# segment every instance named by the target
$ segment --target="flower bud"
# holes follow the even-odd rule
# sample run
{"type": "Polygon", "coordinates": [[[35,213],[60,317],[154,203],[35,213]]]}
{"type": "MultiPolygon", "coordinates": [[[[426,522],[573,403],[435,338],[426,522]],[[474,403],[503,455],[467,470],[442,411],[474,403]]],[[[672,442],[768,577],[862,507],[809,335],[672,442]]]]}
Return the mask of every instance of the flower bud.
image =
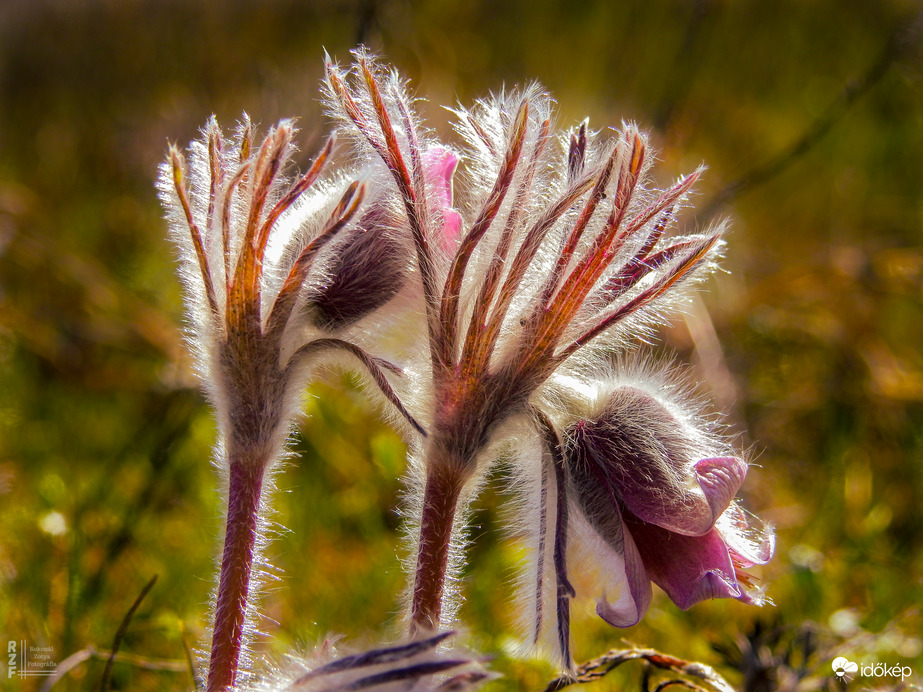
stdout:
{"type": "Polygon", "coordinates": [[[381,307],[397,294],[405,281],[407,270],[402,245],[393,235],[390,230],[395,222],[384,205],[375,205],[365,213],[356,227],[334,249],[335,256],[330,260],[325,281],[308,289],[306,307],[310,312],[310,319],[318,328],[332,332],[349,326],[381,307]]]}

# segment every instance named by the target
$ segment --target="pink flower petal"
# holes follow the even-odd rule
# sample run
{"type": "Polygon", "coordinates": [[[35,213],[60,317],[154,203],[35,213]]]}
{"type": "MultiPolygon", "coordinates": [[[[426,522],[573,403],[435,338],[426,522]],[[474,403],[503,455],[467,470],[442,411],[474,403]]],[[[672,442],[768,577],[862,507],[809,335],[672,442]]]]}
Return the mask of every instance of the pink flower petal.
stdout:
{"type": "Polygon", "coordinates": [[[570,545],[579,553],[577,562],[584,572],[591,572],[591,579],[602,594],[597,605],[597,613],[605,620],[616,627],[628,627],[637,623],[645,614],[652,596],[651,584],[635,542],[625,526],[613,489],[590,459],[580,457],[583,450],[578,446],[574,463],[570,470],[578,511],[572,512],[570,545]]]}
{"type": "Polygon", "coordinates": [[[721,514],[732,502],[746,475],[747,465],[743,460],[733,457],[702,459],[685,473],[686,479],[685,485],[678,483],[663,472],[663,466],[649,465],[646,472],[656,478],[644,478],[636,469],[634,474],[625,473],[618,476],[619,494],[626,507],[641,520],[678,534],[689,536],[700,536],[709,532],[721,514]]]}
{"type": "Polygon", "coordinates": [[[717,530],[712,530],[702,536],[683,536],[644,522],[628,520],[627,525],[634,538],[651,579],[683,610],[701,601],[713,598],[727,598],[746,599],[746,595],[738,582],[735,569],[726,544],[717,530]]]}
{"type": "Polygon", "coordinates": [[[578,583],[590,581],[589,588],[594,589],[599,596],[596,610],[598,615],[612,625],[618,627],[629,627],[637,624],[647,611],[652,597],[651,583],[631,534],[625,528],[620,516],[615,515],[601,525],[596,521],[591,522],[583,513],[575,512],[570,519],[569,558],[579,571],[578,583]]]}
{"type": "Polygon", "coordinates": [[[622,589],[621,597],[615,602],[609,601],[610,594],[605,592],[598,601],[596,611],[598,615],[611,625],[622,628],[632,626],[638,623],[647,611],[652,597],[651,583],[637,547],[631,535],[622,523],[623,549],[622,556],[623,566],[623,576],[616,573],[616,577],[622,577],[627,588],[622,589]]]}
{"type": "Polygon", "coordinates": [[[428,184],[435,193],[435,205],[442,215],[442,227],[439,239],[444,250],[450,250],[454,247],[461,230],[462,220],[460,214],[452,207],[453,199],[453,177],[459,162],[458,156],[448,148],[437,146],[432,146],[425,151],[422,158],[425,178],[428,184]]]}
{"type": "Polygon", "coordinates": [[[736,457],[703,458],[694,465],[694,472],[701,490],[712,512],[712,525],[721,514],[730,506],[747,475],[748,466],[746,462],[736,457]]]}

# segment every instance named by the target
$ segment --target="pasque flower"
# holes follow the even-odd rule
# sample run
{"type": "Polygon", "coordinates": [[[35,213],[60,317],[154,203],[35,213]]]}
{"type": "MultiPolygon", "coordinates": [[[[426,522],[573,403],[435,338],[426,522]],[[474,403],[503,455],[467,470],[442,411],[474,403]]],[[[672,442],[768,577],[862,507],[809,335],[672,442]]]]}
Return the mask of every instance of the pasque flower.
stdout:
{"type": "Polygon", "coordinates": [[[773,532],[748,517],[734,499],[747,473],[747,463],[733,452],[714,424],[698,412],[694,397],[670,381],[661,370],[625,367],[579,385],[571,400],[578,412],[575,421],[566,426],[563,456],[571,508],[571,541],[579,554],[589,557],[573,564],[592,564],[601,597],[596,611],[614,626],[625,627],[639,622],[651,599],[651,579],[657,584],[683,609],[705,599],[728,597],[759,605],[764,598],[744,569],[767,562],[773,553],[773,532]]]}
{"type": "Polygon", "coordinates": [[[385,374],[398,368],[368,354],[361,344],[371,335],[358,324],[397,294],[410,268],[403,260],[400,201],[360,182],[364,171],[322,177],[334,145],[330,139],[304,175],[290,180],[283,173],[292,154],[295,129],[286,120],[270,130],[261,143],[254,143],[250,124],[246,117],[234,138],[227,142],[214,118],[209,121],[200,140],[189,146],[189,162],[173,147],[161,173],[159,187],[174,240],[180,249],[191,340],[207,392],[216,412],[219,435],[216,457],[229,478],[226,531],[216,603],[207,689],[221,691],[235,684],[241,652],[250,629],[248,622],[259,574],[251,574],[260,546],[266,479],[283,453],[312,364],[321,356],[348,357],[362,366],[388,400],[412,426],[422,430],[394,394],[385,374]]]}
{"type": "Polygon", "coordinates": [[[600,365],[615,352],[634,349],[637,337],[683,295],[680,288],[712,267],[721,247],[720,228],[672,238],[668,232],[701,171],[693,172],[662,191],[649,187],[650,158],[645,138],[633,125],[625,125],[615,138],[590,131],[586,123],[564,134],[553,130],[551,98],[536,86],[500,94],[456,113],[463,146],[458,209],[452,195],[454,161],[434,183],[429,153],[439,146],[418,121],[404,83],[360,50],[353,70],[327,64],[330,111],[350,128],[359,151],[386,164],[396,196],[402,198],[414,254],[426,346],[424,360],[408,364],[417,386],[405,399],[427,431],[412,459],[410,476],[415,557],[410,598],[410,629],[428,631],[453,618],[454,572],[463,554],[466,509],[492,463],[504,456],[525,495],[523,521],[532,544],[531,568],[521,582],[530,640],[549,640],[558,660],[569,666],[569,599],[575,594],[567,572],[568,535],[594,535],[602,547],[593,558],[617,583],[599,612],[617,626],[636,622],[648,605],[651,577],[683,607],[711,595],[747,599],[744,565],[768,559],[766,539],[745,546],[742,514],[732,502],[746,471],[746,464],[723,447],[706,444],[694,424],[684,427],[668,422],[668,406],[642,389],[611,391],[601,411],[578,418],[566,381],[594,382],[600,365]],[[661,426],[649,435],[617,432],[628,412],[634,425],[661,426]],[[677,550],[662,547],[670,539],[677,550]]]}
{"type": "Polygon", "coordinates": [[[519,585],[528,642],[547,647],[562,666],[569,667],[570,599],[589,581],[601,592],[598,613],[617,627],[637,623],[649,605],[653,580],[682,608],[712,596],[759,603],[762,598],[746,569],[771,557],[772,531],[759,527],[734,501],[748,467],[683,392],[650,369],[625,366],[637,344],[694,281],[712,269],[722,246],[721,228],[675,236],[670,231],[701,171],[681,178],[664,190],[651,186],[647,139],[630,123],[613,135],[591,131],[586,123],[562,133],[553,126],[552,99],[537,86],[505,92],[456,111],[459,148],[442,144],[420,123],[404,82],[361,50],[348,71],[327,60],[325,88],[328,107],[353,164],[348,172],[327,173],[333,137],[301,177],[285,178],[295,130],[284,120],[256,146],[247,119],[229,142],[212,119],[185,159],[175,148],[161,173],[160,188],[185,278],[191,338],[220,429],[216,456],[228,475],[228,511],[208,678],[209,692],[235,687],[257,582],[250,577],[259,548],[266,480],[282,454],[301,392],[318,358],[339,357],[361,365],[405,428],[410,444],[408,515],[412,540],[408,604],[411,642],[310,669],[291,689],[383,689],[424,680],[460,689],[483,681],[482,670],[442,654],[440,628],[454,617],[468,508],[495,461],[505,460],[519,497],[519,526],[529,545],[529,559],[519,585]],[[370,354],[385,343],[403,345],[403,368],[370,354]]]}

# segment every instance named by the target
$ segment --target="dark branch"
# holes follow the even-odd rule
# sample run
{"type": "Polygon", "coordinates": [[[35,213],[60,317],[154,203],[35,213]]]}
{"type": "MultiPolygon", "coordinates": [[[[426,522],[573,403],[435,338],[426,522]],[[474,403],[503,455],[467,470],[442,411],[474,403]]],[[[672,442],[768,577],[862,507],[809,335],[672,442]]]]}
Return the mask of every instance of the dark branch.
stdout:
{"type": "Polygon", "coordinates": [[[697,217],[696,222],[700,225],[706,224],[727,204],[736,197],[765,183],[785,171],[815,147],[834,126],[847,114],[851,107],[880,82],[892,65],[902,58],[918,40],[923,26],[923,10],[910,21],[900,26],[890,37],[882,51],[865,73],[847,82],[837,97],[824,113],[808,126],[801,136],[786,148],[763,163],[758,165],[718,191],[697,217]]]}
{"type": "Polygon", "coordinates": [[[112,666],[116,657],[119,648],[134,615],[143,600],[153,587],[158,579],[158,575],[154,575],[152,579],[147,583],[126,614],[115,635],[111,651],[101,678],[100,685],[100,692],[107,692],[109,686],[112,666]]]}

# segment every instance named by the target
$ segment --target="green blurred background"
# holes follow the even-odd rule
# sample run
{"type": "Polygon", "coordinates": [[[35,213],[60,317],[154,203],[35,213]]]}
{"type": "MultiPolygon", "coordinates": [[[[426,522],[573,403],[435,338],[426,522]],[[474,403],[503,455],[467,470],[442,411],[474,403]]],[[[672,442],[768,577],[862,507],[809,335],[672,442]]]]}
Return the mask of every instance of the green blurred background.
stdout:
{"type": "MultiPolygon", "coordinates": [[[[328,128],[317,100],[324,48],[342,62],[363,41],[409,75],[431,124],[451,139],[444,104],[467,103],[494,88],[537,79],[557,96],[562,126],[590,117],[596,127],[633,120],[650,131],[660,157],[661,184],[705,161],[710,167],[686,223],[700,226],[722,216],[733,221],[726,261],[688,315],[664,331],[661,348],[689,361],[756,460],[743,493],[748,507],[778,526],[778,558],[761,573],[776,606],[756,609],[733,602],[708,602],[683,614],[659,593],[645,622],[622,633],[592,617],[592,602],[575,605],[575,656],[584,661],[627,639],[717,666],[734,683],[755,690],[831,685],[832,657],[908,664],[923,675],[923,353],[923,49],[918,2],[899,0],[648,0],[577,2],[558,0],[236,0],[7,0],[0,5],[0,622],[6,639],[53,647],[57,662],[90,646],[107,649],[131,604],[154,573],[160,578],[135,615],[121,650],[150,659],[184,661],[184,645],[203,642],[221,521],[216,476],[210,464],[214,427],[184,348],[179,284],[152,182],[169,141],[188,142],[212,112],[229,129],[244,109],[265,128],[281,116],[299,116],[301,149],[310,153],[328,128]]],[[[259,655],[271,657],[337,633],[356,643],[381,641],[397,628],[402,577],[399,502],[404,449],[347,377],[332,376],[308,392],[296,459],[277,477],[277,533],[267,552],[278,576],[266,589],[259,655]]],[[[554,673],[546,664],[512,659],[510,583],[516,551],[502,531],[503,492],[495,488],[479,503],[463,613],[473,643],[507,676],[492,689],[539,689],[554,673]]],[[[190,672],[150,671],[120,662],[112,672],[115,690],[191,689],[190,672]]],[[[104,663],[94,659],[76,667],[54,689],[73,690],[97,687],[104,663]]],[[[598,687],[638,685],[640,666],[626,666],[598,687]]],[[[38,689],[41,680],[9,680],[1,669],[0,689],[38,689]]]]}

